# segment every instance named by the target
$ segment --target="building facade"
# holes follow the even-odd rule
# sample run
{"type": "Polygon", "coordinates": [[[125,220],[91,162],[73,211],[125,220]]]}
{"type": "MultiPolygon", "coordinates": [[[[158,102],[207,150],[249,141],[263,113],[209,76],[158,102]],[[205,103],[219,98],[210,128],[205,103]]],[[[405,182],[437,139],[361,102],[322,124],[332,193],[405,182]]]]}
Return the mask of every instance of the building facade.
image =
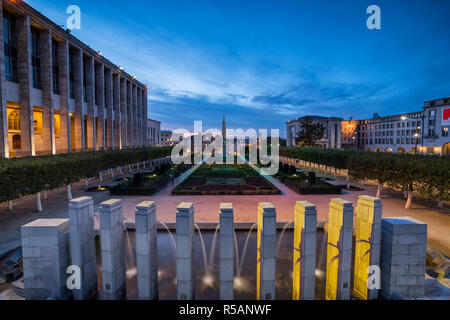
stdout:
{"type": "Polygon", "coordinates": [[[174,145],[174,142],[172,140],[172,131],[168,130],[161,130],[160,135],[161,139],[160,144],[162,146],[170,146],[174,145]]]}
{"type": "Polygon", "coordinates": [[[321,123],[325,127],[324,138],[317,142],[318,145],[324,148],[334,148],[341,149],[341,127],[343,119],[339,118],[330,118],[318,116],[306,116],[301,118],[300,118],[287,122],[287,146],[292,146],[296,145],[295,139],[297,135],[302,129],[301,121],[307,118],[311,118],[313,123],[321,123]]]}
{"type": "MultiPolygon", "coordinates": [[[[424,110],[410,113],[381,117],[379,117],[376,113],[372,119],[358,121],[356,126],[351,126],[346,134],[356,137],[354,144],[348,147],[353,149],[378,152],[387,152],[421,154],[450,155],[450,140],[449,136],[450,122],[450,97],[424,102],[424,110]]],[[[343,131],[345,125],[348,121],[343,121],[343,131]]]]}
{"type": "Polygon", "coordinates": [[[155,146],[160,146],[161,142],[160,131],[161,133],[160,127],[161,129],[161,122],[152,119],[148,119],[147,122],[147,133],[149,141],[149,145],[154,147],[155,146]]]}
{"type": "Polygon", "coordinates": [[[56,24],[22,1],[0,0],[0,15],[3,21],[0,27],[0,44],[5,49],[0,51],[0,93],[1,97],[0,120],[0,143],[1,157],[18,157],[106,149],[126,148],[149,145],[147,126],[147,87],[125,72],[122,67],[117,66],[76,38],[56,24]]]}

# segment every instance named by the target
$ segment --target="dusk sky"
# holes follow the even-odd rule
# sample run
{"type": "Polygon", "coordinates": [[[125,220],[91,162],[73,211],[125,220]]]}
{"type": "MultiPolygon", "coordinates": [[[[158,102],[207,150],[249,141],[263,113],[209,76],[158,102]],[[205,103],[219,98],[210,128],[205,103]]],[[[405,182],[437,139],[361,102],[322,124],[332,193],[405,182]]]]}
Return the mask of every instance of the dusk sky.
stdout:
{"type": "Polygon", "coordinates": [[[222,116],[226,116],[228,128],[279,128],[281,136],[285,136],[285,122],[309,114],[359,119],[370,118],[375,112],[385,115],[421,110],[424,101],[450,96],[450,1],[446,0],[372,0],[258,1],[204,0],[123,1],[115,0],[82,1],[70,0],[27,0],[29,4],[60,25],[66,25],[66,8],[72,4],[79,5],[82,13],[82,29],[71,32],[97,51],[101,50],[103,55],[149,86],[149,117],[161,121],[163,129],[185,128],[192,131],[194,120],[203,120],[204,129],[221,127],[222,116]],[[381,8],[381,30],[368,30],[366,8],[373,3],[381,8]]]}

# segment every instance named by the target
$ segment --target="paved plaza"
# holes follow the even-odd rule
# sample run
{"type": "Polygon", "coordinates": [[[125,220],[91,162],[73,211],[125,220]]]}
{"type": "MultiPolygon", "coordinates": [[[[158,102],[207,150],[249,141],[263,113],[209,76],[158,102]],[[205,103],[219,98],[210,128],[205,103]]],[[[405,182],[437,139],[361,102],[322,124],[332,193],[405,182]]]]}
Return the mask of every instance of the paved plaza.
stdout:
{"type": "MultiPolygon", "coordinates": [[[[176,222],[176,208],[182,202],[194,202],[195,222],[218,222],[220,202],[233,202],[235,222],[257,222],[257,206],[259,202],[272,202],[277,209],[277,221],[292,221],[294,217],[294,208],[296,201],[305,200],[317,205],[317,221],[325,221],[328,217],[328,208],[330,199],[338,197],[354,202],[354,208],[359,195],[365,195],[376,196],[376,185],[367,184],[361,187],[366,190],[360,191],[346,191],[341,195],[300,195],[291,190],[274,178],[269,177],[270,181],[282,191],[283,195],[268,195],[246,196],[239,195],[221,196],[172,196],[169,192],[190,173],[192,169],[176,179],[174,186],[170,185],[163,189],[153,196],[110,196],[108,191],[91,193],[84,191],[85,185],[81,182],[72,186],[73,198],[84,196],[93,196],[96,226],[98,229],[98,212],[100,203],[111,198],[122,199],[124,208],[124,220],[134,221],[135,206],[143,201],[155,201],[157,208],[157,220],[165,222],[176,222]]],[[[39,218],[68,218],[68,202],[65,188],[48,192],[48,200],[43,201],[44,212],[36,212],[35,197],[26,197],[20,200],[14,201],[14,207],[12,212],[7,210],[7,203],[0,204],[0,253],[20,245],[20,226],[39,218]]],[[[405,200],[397,194],[387,191],[382,195],[383,217],[411,216],[428,224],[428,244],[450,257],[450,211],[447,207],[443,209],[431,208],[415,202],[410,210],[404,209],[405,200]]],[[[111,178],[104,178],[104,184],[108,185],[113,183],[111,178]]],[[[90,186],[95,186],[99,181],[89,181],[90,186]]],[[[362,186],[353,181],[352,185],[362,186]]],[[[346,183],[341,176],[342,184],[346,183]]]]}

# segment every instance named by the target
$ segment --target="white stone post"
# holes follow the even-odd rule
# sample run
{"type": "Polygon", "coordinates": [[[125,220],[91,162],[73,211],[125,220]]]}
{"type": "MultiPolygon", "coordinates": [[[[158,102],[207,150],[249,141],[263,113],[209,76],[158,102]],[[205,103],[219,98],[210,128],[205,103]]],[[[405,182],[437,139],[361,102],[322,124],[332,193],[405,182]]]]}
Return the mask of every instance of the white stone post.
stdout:
{"type": "Polygon", "coordinates": [[[182,203],[177,207],[176,220],[176,252],[177,274],[177,298],[180,300],[194,300],[194,217],[194,207],[192,203],[182,203]]]}
{"type": "Polygon", "coordinates": [[[233,207],[231,203],[220,203],[220,227],[219,231],[220,243],[219,259],[220,273],[220,300],[234,300],[234,288],[233,284],[234,278],[235,254],[234,231],[234,220],[233,207]]]}
{"type": "Polygon", "coordinates": [[[396,218],[388,218],[382,219],[381,268],[381,293],[383,297],[388,299],[395,295],[400,295],[406,298],[419,298],[424,296],[424,286],[426,266],[427,230],[427,225],[422,222],[410,217],[400,217],[396,218]]]}
{"type": "Polygon", "coordinates": [[[136,231],[136,255],[137,267],[138,291],[139,299],[144,300],[154,300],[158,299],[158,265],[157,244],[156,211],[155,203],[151,201],[145,201],[137,205],[135,213],[136,231]]]}
{"type": "Polygon", "coordinates": [[[294,235],[293,272],[293,300],[315,300],[315,279],[316,255],[317,214],[316,206],[306,201],[298,201],[295,206],[294,235]]]}
{"type": "Polygon", "coordinates": [[[117,300],[126,298],[126,269],[125,262],[124,241],[123,218],[122,200],[112,199],[100,204],[100,233],[101,241],[102,263],[102,276],[103,298],[106,300],[117,300]]]}
{"type": "Polygon", "coordinates": [[[64,300],[70,298],[71,294],[66,284],[68,275],[66,272],[70,262],[69,253],[69,240],[68,236],[69,224],[69,219],[38,219],[21,227],[24,281],[25,298],[28,300],[45,300],[51,295],[64,300]]]}
{"type": "Polygon", "coordinates": [[[258,227],[257,250],[257,300],[275,300],[275,290],[276,254],[276,243],[277,239],[276,226],[276,211],[274,206],[269,202],[262,203],[259,203],[258,210],[258,227]]]}
{"type": "Polygon", "coordinates": [[[351,202],[341,199],[336,198],[331,200],[329,210],[329,221],[328,234],[327,257],[326,286],[326,300],[350,300],[350,284],[351,272],[352,250],[353,220],[353,206],[351,202]]]}
{"type": "Polygon", "coordinates": [[[71,264],[80,268],[81,274],[80,289],[73,289],[73,295],[75,300],[84,300],[97,296],[97,279],[96,256],[95,244],[94,217],[93,201],[91,197],[81,197],[70,201],[69,208],[70,230],[70,242],[71,264]]]}

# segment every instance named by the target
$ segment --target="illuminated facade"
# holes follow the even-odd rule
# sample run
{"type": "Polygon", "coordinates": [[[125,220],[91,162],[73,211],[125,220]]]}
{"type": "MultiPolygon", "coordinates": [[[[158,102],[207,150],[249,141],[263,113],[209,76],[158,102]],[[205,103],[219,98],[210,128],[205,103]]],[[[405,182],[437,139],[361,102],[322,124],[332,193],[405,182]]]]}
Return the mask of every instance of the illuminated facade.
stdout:
{"type": "Polygon", "coordinates": [[[120,67],[114,64],[53,22],[22,1],[0,0],[0,12],[3,22],[0,26],[0,41],[3,48],[0,52],[0,93],[1,97],[0,120],[0,147],[1,157],[18,157],[106,149],[112,149],[143,146],[149,145],[147,126],[147,87],[128,74],[120,67]]]}

